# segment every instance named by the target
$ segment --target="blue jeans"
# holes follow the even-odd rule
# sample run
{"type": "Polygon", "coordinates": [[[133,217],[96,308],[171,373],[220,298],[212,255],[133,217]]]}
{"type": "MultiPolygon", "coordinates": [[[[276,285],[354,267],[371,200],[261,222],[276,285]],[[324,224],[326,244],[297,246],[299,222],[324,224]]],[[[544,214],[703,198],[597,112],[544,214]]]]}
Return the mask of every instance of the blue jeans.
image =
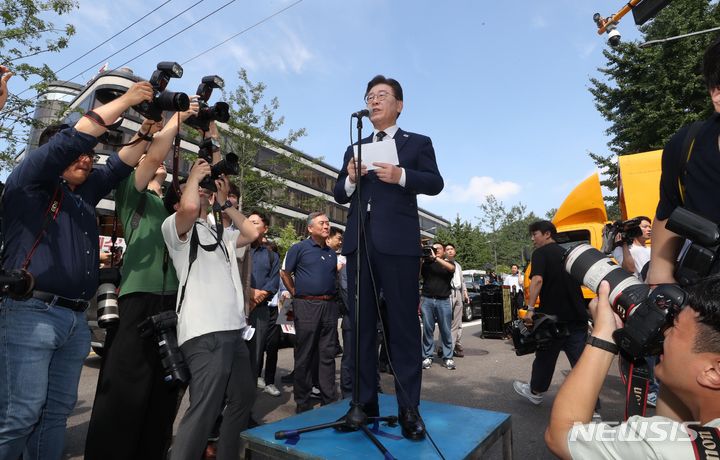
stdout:
{"type": "Polygon", "coordinates": [[[423,350],[423,358],[432,358],[434,350],[434,337],[435,323],[438,323],[443,352],[443,359],[451,359],[453,350],[451,331],[452,315],[452,310],[449,298],[445,299],[435,299],[421,296],[421,310],[423,322],[423,338],[422,342],[423,350]]]}
{"type": "Polygon", "coordinates": [[[63,453],[66,422],[74,407],[77,399],[77,390],[83,363],[90,349],[90,333],[84,313],[49,305],[37,299],[19,300],[5,298],[0,301],[0,460],[17,460],[22,453],[24,460],[47,459],[60,459],[63,453]]]}

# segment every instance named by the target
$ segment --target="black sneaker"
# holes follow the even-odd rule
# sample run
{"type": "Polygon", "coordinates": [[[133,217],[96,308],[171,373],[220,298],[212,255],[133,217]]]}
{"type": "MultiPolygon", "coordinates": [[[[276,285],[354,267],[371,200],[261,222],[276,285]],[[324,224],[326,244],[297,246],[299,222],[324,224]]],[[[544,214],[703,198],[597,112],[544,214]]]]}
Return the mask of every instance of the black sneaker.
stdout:
{"type": "Polygon", "coordinates": [[[280,378],[281,383],[292,384],[294,383],[294,371],[289,374],[285,375],[280,378]]]}

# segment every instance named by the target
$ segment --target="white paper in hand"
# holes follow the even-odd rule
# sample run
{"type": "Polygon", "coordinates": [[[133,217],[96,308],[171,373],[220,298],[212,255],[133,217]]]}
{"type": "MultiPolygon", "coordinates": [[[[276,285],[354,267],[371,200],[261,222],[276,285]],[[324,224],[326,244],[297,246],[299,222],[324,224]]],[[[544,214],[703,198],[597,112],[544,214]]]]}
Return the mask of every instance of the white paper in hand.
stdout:
{"type": "MultiPolygon", "coordinates": [[[[399,161],[395,142],[386,141],[380,142],[366,143],[362,144],[362,162],[367,168],[367,170],[372,170],[377,169],[377,166],[373,166],[372,162],[380,162],[395,165],[399,165],[399,161]]],[[[357,159],[357,145],[353,145],[353,149],[355,158],[357,159]]]]}

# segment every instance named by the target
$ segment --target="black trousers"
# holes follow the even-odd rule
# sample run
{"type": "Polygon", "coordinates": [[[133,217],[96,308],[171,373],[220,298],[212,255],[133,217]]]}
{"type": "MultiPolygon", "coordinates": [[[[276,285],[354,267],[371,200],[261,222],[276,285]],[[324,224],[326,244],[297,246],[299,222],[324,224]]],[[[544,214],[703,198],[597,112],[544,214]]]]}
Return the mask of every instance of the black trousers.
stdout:
{"type": "Polygon", "coordinates": [[[180,389],[164,382],[162,365],[158,353],[158,346],[154,338],[141,338],[136,326],[147,318],[162,311],[175,309],[175,295],[159,295],[143,293],[124,295],[119,301],[120,320],[112,345],[106,352],[102,365],[86,439],[85,459],[111,460],[140,459],[156,460],[164,458],[172,438],[173,422],[176,414],[180,389]]]}
{"type": "Polygon", "coordinates": [[[326,405],[338,399],[335,384],[335,359],[336,351],[338,310],[336,301],[329,301],[294,299],[293,304],[296,341],[294,352],[295,368],[294,398],[298,406],[308,406],[312,384],[313,364],[313,357],[317,355],[318,363],[318,383],[321,394],[321,404],[326,405]]]}
{"type": "Polygon", "coordinates": [[[574,367],[584,349],[587,338],[587,328],[570,330],[570,336],[563,338],[554,340],[548,348],[542,350],[538,349],[535,354],[535,359],[532,366],[532,373],[530,386],[533,391],[541,393],[547,391],[551,383],[559,353],[564,351],[572,368],[574,367]]]}
{"type": "MultiPolygon", "coordinates": [[[[278,306],[268,306],[269,313],[266,332],[265,349],[265,380],[266,384],[274,384],[276,375],[280,337],[281,329],[277,324],[278,312],[278,306]]],[[[262,354],[258,364],[258,375],[262,374],[263,366],[262,354]]]]}
{"type": "Polygon", "coordinates": [[[250,353],[251,363],[255,372],[256,377],[259,376],[262,368],[263,356],[265,350],[267,337],[267,332],[269,317],[268,302],[263,302],[255,307],[251,312],[249,316],[249,324],[255,328],[255,332],[251,340],[247,343],[250,353]]]}

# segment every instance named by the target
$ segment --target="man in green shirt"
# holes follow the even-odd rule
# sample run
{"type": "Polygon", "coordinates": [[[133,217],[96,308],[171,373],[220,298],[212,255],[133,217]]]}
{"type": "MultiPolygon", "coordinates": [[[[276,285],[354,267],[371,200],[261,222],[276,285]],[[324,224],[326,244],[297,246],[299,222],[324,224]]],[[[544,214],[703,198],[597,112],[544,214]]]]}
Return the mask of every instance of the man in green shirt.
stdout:
{"type": "Polygon", "coordinates": [[[117,218],[122,225],[127,247],[123,263],[119,297],[120,320],[111,346],[106,352],[99,379],[87,436],[85,451],[85,459],[164,459],[172,438],[172,432],[180,388],[165,382],[163,368],[154,338],[141,338],[137,326],[149,317],[175,308],[178,280],[172,263],[166,258],[165,245],[161,231],[161,224],[169,214],[164,205],[162,197],[162,185],[167,175],[163,163],[170,149],[179,125],[190,116],[197,113],[198,105],[194,100],[188,111],[174,114],[163,129],[154,135],[147,153],[132,174],[117,187],[115,198],[117,218]]]}

